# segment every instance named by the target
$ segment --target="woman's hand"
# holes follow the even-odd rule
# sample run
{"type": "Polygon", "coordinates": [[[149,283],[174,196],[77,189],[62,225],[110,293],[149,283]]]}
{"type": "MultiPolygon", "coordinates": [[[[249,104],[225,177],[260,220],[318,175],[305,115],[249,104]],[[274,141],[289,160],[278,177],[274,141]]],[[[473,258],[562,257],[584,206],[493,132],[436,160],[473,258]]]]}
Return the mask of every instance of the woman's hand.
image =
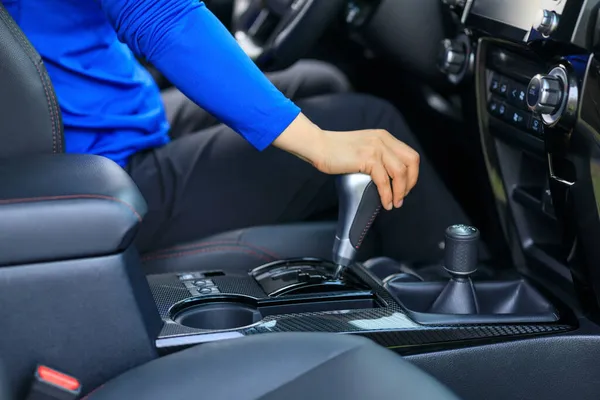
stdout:
{"type": "Polygon", "coordinates": [[[322,172],[329,174],[335,174],[364,173],[370,175],[377,187],[384,207],[389,211],[394,207],[401,207],[404,199],[416,184],[419,172],[419,154],[407,145],[393,137],[390,133],[384,130],[370,130],[342,132],[323,131],[301,114],[279,137],[273,144],[309,162],[322,172]]]}

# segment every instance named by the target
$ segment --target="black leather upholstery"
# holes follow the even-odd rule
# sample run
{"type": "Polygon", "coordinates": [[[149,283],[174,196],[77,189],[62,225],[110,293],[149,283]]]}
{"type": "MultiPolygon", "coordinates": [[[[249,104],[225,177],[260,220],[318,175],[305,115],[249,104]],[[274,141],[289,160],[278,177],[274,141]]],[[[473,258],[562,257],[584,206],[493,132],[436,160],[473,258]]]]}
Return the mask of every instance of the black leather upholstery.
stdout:
{"type": "Polygon", "coordinates": [[[138,226],[146,211],[146,204],[137,187],[124,170],[112,161],[98,156],[86,155],[62,154],[17,159],[0,162],[0,218],[3,228],[0,232],[0,265],[56,260],[112,254],[125,249],[131,244],[138,226]]]}
{"type": "Polygon", "coordinates": [[[385,399],[404,400],[424,399],[431,400],[456,400],[456,396],[435,380],[387,349],[383,348],[364,338],[320,333],[306,334],[266,334],[240,339],[228,340],[196,347],[156,360],[122,375],[90,395],[89,400],[121,399],[168,400],[206,399],[223,400],[279,399],[294,400],[342,399],[346,400],[385,399]]]}
{"type": "Polygon", "coordinates": [[[0,399],[7,400],[12,400],[14,399],[13,395],[12,390],[9,385],[9,382],[5,371],[4,366],[1,362],[0,364],[0,399]]]}
{"type": "Polygon", "coordinates": [[[0,148],[0,159],[26,155],[60,153],[64,151],[64,145],[61,116],[57,100],[51,83],[40,56],[34,49],[0,2],[0,87],[2,91],[0,98],[0,140],[2,144],[0,148]]]}
{"type": "MultiPolygon", "coordinates": [[[[169,272],[185,272],[210,269],[222,269],[231,273],[236,272],[245,273],[251,269],[270,262],[284,259],[310,257],[331,260],[333,244],[336,228],[336,222],[316,222],[276,226],[255,227],[219,234],[199,241],[144,255],[143,259],[145,273],[154,274],[169,272]]],[[[375,244],[372,237],[368,235],[361,248],[359,259],[365,259],[374,253],[375,244]]]]}

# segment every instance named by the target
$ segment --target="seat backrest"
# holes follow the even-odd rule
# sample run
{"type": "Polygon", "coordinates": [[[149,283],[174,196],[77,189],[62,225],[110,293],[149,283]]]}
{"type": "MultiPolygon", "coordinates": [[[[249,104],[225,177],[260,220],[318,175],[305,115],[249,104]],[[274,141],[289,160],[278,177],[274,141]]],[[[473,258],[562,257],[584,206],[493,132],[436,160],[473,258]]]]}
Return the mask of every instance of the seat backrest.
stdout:
{"type": "Polygon", "coordinates": [[[27,155],[60,153],[64,151],[64,142],[61,115],[57,99],[41,57],[26,38],[24,34],[0,2],[0,159],[18,157],[27,155]]]}

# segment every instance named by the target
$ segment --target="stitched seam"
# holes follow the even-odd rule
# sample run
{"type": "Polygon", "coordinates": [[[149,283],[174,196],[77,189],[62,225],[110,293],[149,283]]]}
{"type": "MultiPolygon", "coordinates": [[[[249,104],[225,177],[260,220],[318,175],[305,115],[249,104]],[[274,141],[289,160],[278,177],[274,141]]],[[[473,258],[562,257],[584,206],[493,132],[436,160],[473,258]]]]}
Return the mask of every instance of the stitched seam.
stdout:
{"type": "MultiPolygon", "coordinates": [[[[52,109],[56,118],[55,124],[57,133],[56,134],[56,139],[58,144],[57,147],[57,151],[63,153],[63,144],[61,132],[61,120],[60,113],[56,97],[50,80],[48,74],[41,70],[42,79],[46,81],[48,87],[49,93],[49,97],[52,104],[52,109]]],[[[40,67],[43,67],[43,62],[41,60],[40,67]]]]}
{"type": "Polygon", "coordinates": [[[42,75],[41,70],[36,62],[34,65],[37,71],[43,86],[47,102],[49,112],[51,120],[52,130],[53,150],[54,154],[58,152],[57,144],[56,131],[53,106],[52,106],[48,90],[46,84],[46,82],[42,75]]]}
{"type": "Polygon", "coordinates": [[[44,90],[51,121],[53,140],[53,153],[57,153],[56,142],[56,128],[54,118],[53,110],[46,85],[46,83],[36,60],[32,57],[31,53],[38,54],[25,37],[14,24],[11,19],[7,19],[7,15],[10,18],[5,10],[0,11],[0,17],[13,35],[14,39],[23,47],[24,47],[25,53],[36,69],[42,83],[44,90]]]}
{"type": "Polygon", "coordinates": [[[236,247],[222,247],[218,248],[208,249],[203,249],[185,252],[181,252],[170,254],[162,254],[147,256],[142,258],[142,262],[165,259],[175,258],[205,253],[228,252],[238,252],[248,254],[256,257],[261,260],[267,261],[271,261],[270,259],[264,256],[250,250],[236,247]]]}
{"type": "Polygon", "coordinates": [[[374,222],[381,209],[381,205],[377,207],[372,216],[363,230],[356,246],[356,250],[357,249],[361,246],[368,231],[374,222]]]}
{"type": "Polygon", "coordinates": [[[142,219],[141,215],[137,212],[133,206],[126,202],[122,200],[110,196],[98,195],[86,195],[82,194],[80,195],[47,196],[43,197],[0,200],[0,205],[5,204],[12,204],[27,203],[47,201],[61,200],[80,199],[100,199],[107,200],[122,204],[128,207],[133,213],[140,223],[142,219]]]}
{"type": "Polygon", "coordinates": [[[184,245],[175,246],[170,248],[162,249],[151,254],[161,254],[179,250],[192,250],[204,247],[210,246],[221,245],[245,247],[259,251],[269,256],[274,259],[279,259],[281,257],[263,248],[253,245],[245,243],[241,243],[232,240],[228,241],[225,240],[223,241],[203,242],[194,244],[184,245]]]}

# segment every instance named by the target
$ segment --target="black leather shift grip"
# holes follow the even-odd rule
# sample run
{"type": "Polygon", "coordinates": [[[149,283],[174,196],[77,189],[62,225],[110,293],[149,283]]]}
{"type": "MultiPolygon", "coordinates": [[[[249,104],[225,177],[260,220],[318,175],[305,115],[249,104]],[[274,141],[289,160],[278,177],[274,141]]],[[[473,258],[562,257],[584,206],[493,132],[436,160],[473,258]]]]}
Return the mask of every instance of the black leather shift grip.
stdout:
{"type": "Polygon", "coordinates": [[[351,226],[349,236],[350,242],[354,248],[359,249],[368,231],[374,222],[382,207],[381,200],[376,185],[371,181],[366,187],[354,219],[351,226]]]}

